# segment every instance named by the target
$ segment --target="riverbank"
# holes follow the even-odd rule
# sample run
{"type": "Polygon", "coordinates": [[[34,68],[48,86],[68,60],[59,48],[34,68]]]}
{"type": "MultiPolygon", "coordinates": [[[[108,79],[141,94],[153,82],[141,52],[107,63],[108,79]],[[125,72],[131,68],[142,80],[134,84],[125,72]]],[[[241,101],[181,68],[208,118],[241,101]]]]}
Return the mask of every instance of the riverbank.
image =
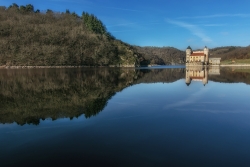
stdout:
{"type": "Polygon", "coordinates": [[[105,67],[119,67],[124,68],[131,67],[135,68],[137,66],[133,65],[123,65],[119,66],[115,65],[112,65],[108,66],[0,66],[0,69],[31,69],[46,68],[89,68],[102,67],[100,68],[105,67]]]}
{"type": "Polygon", "coordinates": [[[250,67],[250,64],[227,64],[213,65],[189,65],[191,64],[187,65],[186,63],[187,68],[188,67],[191,66],[189,67],[198,66],[205,66],[210,67],[208,66],[212,67],[216,66],[215,67],[217,66],[218,67],[228,67],[226,66],[231,67],[250,67]]]}
{"type": "MultiPolygon", "coordinates": [[[[101,67],[100,68],[106,67],[110,67],[115,68],[113,67],[124,68],[132,68],[130,67],[134,68],[138,66],[132,65],[125,65],[119,66],[115,65],[111,65],[109,66],[0,66],[0,69],[33,69],[50,68],[92,68],[99,67],[97,68],[101,67]]],[[[208,65],[208,67],[210,66],[227,67],[250,67],[250,64],[222,64],[220,65],[208,65]]],[[[146,67],[158,66],[162,66],[160,65],[149,65],[146,67]]],[[[185,65],[188,66],[205,66],[203,65],[185,65]]],[[[146,66],[142,66],[140,67],[144,67],[146,66]]]]}
{"type": "Polygon", "coordinates": [[[0,66],[0,69],[29,69],[44,68],[76,68],[91,67],[95,67],[93,66],[0,66]]]}
{"type": "Polygon", "coordinates": [[[242,65],[242,67],[246,66],[250,66],[250,64],[222,64],[219,66],[223,67],[230,66],[235,67],[233,66],[241,67],[242,65]]]}

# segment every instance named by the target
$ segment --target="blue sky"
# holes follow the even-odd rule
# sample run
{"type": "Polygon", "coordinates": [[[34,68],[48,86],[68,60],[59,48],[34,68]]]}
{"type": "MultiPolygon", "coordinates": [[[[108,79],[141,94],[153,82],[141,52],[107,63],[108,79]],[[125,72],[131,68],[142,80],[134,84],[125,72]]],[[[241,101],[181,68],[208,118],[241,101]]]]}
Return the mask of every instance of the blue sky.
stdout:
{"type": "Polygon", "coordinates": [[[109,32],[115,36],[116,38],[133,45],[146,46],[169,46],[184,50],[189,45],[194,49],[199,49],[204,47],[205,45],[211,48],[222,46],[246,46],[250,45],[250,0],[244,0],[237,1],[229,0],[193,0],[185,1],[175,0],[171,1],[161,0],[127,0],[125,1],[111,0],[28,0],[0,0],[0,6],[10,6],[13,2],[19,5],[33,4],[36,9],[44,10],[49,9],[59,12],[63,12],[67,9],[80,15],[84,11],[96,15],[106,26],[109,32]]]}

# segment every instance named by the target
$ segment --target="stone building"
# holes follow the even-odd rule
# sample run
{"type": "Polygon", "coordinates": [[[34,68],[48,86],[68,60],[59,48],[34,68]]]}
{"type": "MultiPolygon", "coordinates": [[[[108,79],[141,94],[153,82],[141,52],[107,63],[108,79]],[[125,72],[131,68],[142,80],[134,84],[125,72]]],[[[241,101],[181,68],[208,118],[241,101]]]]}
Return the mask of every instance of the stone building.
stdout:
{"type": "Polygon", "coordinates": [[[209,60],[209,64],[214,65],[220,65],[220,62],[221,58],[210,58],[209,60]]]}
{"type": "Polygon", "coordinates": [[[197,65],[220,65],[220,58],[210,58],[209,60],[209,49],[205,46],[203,50],[201,51],[193,51],[189,45],[186,50],[186,64],[187,66],[192,65],[190,66],[197,65]]]}

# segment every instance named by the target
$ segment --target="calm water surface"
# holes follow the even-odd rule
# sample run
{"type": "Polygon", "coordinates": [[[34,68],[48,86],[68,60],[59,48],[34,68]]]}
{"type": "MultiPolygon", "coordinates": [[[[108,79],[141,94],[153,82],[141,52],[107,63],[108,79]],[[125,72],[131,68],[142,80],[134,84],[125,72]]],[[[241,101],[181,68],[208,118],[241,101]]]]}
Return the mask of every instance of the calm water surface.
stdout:
{"type": "Polygon", "coordinates": [[[77,69],[48,69],[0,70],[0,166],[54,166],[58,165],[77,166],[171,166],[250,166],[250,69],[228,68],[187,68],[179,66],[136,69],[95,68],[77,69]]]}

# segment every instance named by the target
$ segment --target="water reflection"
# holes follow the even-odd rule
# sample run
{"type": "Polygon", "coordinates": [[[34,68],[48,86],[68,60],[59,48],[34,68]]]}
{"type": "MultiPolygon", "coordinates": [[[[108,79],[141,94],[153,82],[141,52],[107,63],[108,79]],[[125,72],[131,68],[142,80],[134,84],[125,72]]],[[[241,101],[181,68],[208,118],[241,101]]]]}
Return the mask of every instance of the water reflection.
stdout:
{"type": "Polygon", "coordinates": [[[59,118],[71,118],[78,117],[83,114],[87,118],[97,114],[104,109],[108,102],[115,94],[132,85],[144,83],[171,83],[184,78],[187,85],[194,81],[199,81],[205,85],[207,84],[209,80],[217,82],[224,82],[228,83],[239,82],[250,84],[250,68],[221,68],[216,67],[208,68],[197,67],[181,68],[164,68],[162,69],[158,67],[154,69],[150,68],[137,69],[129,68],[108,68],[62,69],[21,69],[17,70],[5,69],[0,69],[0,123],[11,123],[15,122],[20,125],[29,124],[39,124],[41,120],[48,118],[55,120],[59,118]]]}
{"type": "Polygon", "coordinates": [[[186,71],[184,68],[170,69],[121,69],[107,68],[93,69],[54,69],[20,70],[0,70],[0,122],[9,124],[0,124],[0,166],[57,166],[62,163],[66,166],[101,166],[157,166],[249,166],[250,114],[250,107],[249,103],[250,93],[249,85],[250,69],[226,68],[221,68],[219,73],[207,70],[209,83],[204,87],[201,82],[194,82],[188,87],[184,84],[186,71]],[[38,126],[28,124],[39,124],[38,126]]]}
{"type": "Polygon", "coordinates": [[[21,69],[17,70],[5,69],[0,69],[0,123],[11,123],[15,122],[20,125],[29,124],[39,124],[41,119],[52,118],[52,120],[66,117],[71,118],[78,117],[83,114],[88,118],[99,113],[107,104],[108,100],[118,92],[119,92],[125,88],[135,84],[143,83],[166,82],[173,82],[184,77],[184,69],[154,69],[152,70],[148,69],[116,68],[101,68],[97,69],[93,68],[87,68],[83,69],[21,69]]]}
{"type": "Polygon", "coordinates": [[[39,124],[40,119],[52,118],[53,121],[58,118],[67,117],[71,118],[79,116],[84,113],[86,118],[95,115],[103,109],[110,98],[125,87],[130,85],[137,76],[138,74],[133,70],[88,69],[35,69],[33,70],[1,70],[0,77],[1,105],[0,104],[1,113],[0,122],[7,123],[16,122],[21,125],[28,123],[39,124]]]}
{"type": "Polygon", "coordinates": [[[203,66],[187,66],[186,69],[186,74],[185,81],[187,86],[189,86],[190,85],[192,81],[197,81],[202,82],[204,86],[207,84],[208,84],[208,75],[220,75],[220,67],[218,66],[209,66],[211,67],[203,66]]]}

